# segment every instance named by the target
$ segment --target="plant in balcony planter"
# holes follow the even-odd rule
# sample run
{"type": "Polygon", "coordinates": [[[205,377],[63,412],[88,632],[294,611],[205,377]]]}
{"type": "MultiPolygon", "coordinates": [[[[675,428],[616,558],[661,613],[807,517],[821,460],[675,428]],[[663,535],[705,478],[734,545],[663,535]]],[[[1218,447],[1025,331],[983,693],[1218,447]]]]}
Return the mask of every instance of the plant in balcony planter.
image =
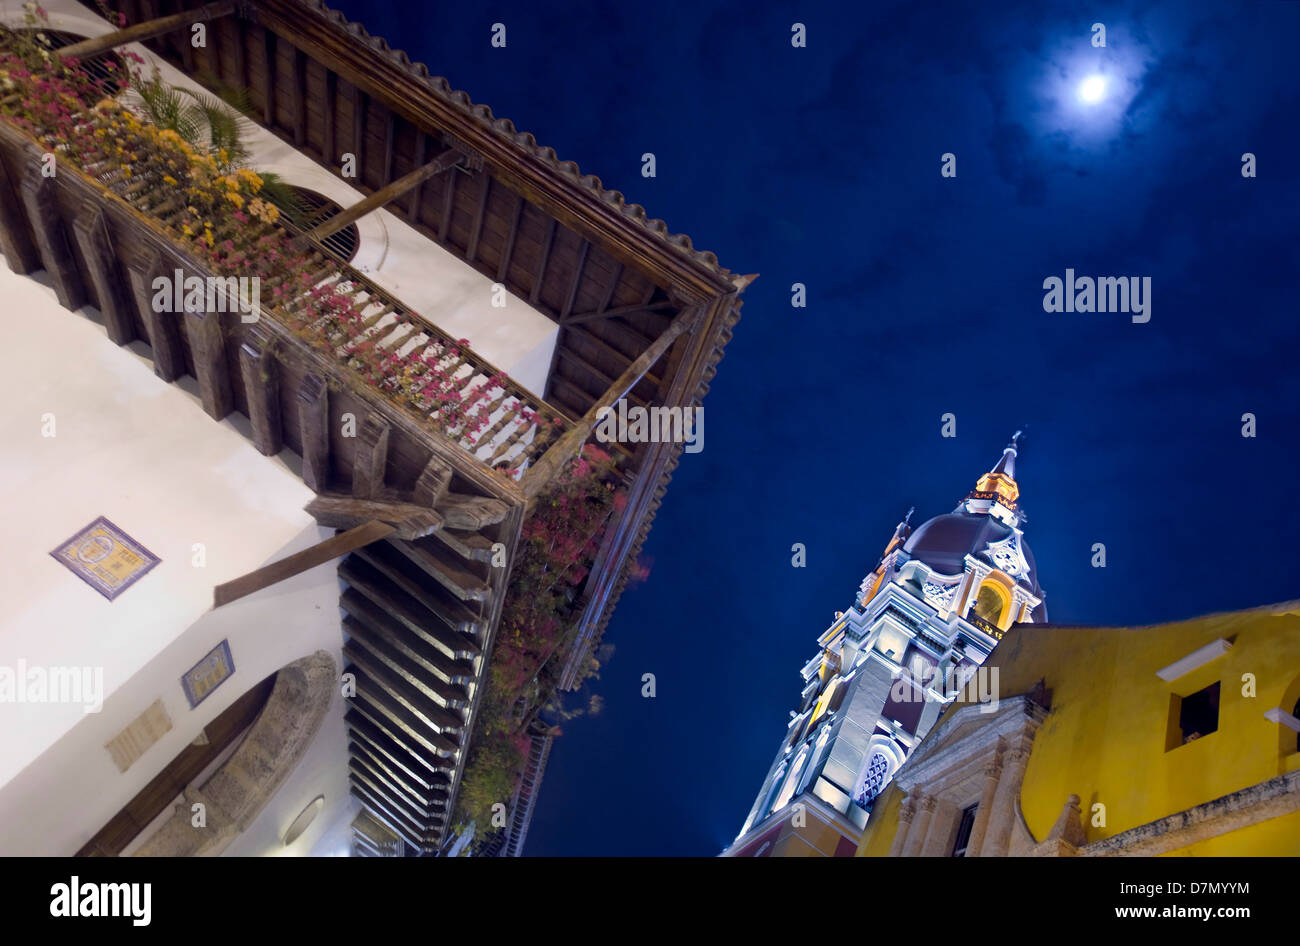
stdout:
{"type": "Polygon", "coordinates": [[[296,243],[280,224],[276,202],[267,196],[275,181],[239,165],[247,156],[239,134],[245,120],[229,105],[167,86],[160,78],[135,75],[129,97],[135,108],[114,97],[74,61],[62,60],[35,36],[41,31],[20,34],[0,28],[0,115],[64,163],[86,174],[159,229],[214,276],[260,276],[263,310],[313,348],[352,370],[352,381],[379,389],[394,402],[418,414],[466,450],[497,463],[518,453],[489,456],[498,437],[511,449],[540,418],[507,395],[509,380],[500,375],[485,376],[464,341],[408,344],[423,337],[425,325],[413,312],[386,316],[382,326],[369,324],[367,312],[381,309],[365,282],[347,279],[347,270],[296,243]]]}
{"type": "Polygon", "coordinates": [[[491,657],[489,673],[458,802],[460,823],[475,822],[481,829],[490,824],[491,804],[509,802],[527,759],[528,743],[525,732],[540,709],[555,698],[556,675],[552,669],[571,641],[581,615],[575,611],[576,591],[586,578],[597,555],[612,513],[624,507],[627,496],[615,486],[616,462],[597,446],[588,443],[543,494],[525,523],[491,657]]]}
{"type": "MultiPolygon", "coordinates": [[[[233,176],[242,171],[251,175],[247,168],[250,152],[243,139],[251,126],[246,114],[248,109],[246,92],[226,90],[229,101],[165,82],[156,66],[147,79],[140,70],[134,70],[125,103],[158,128],[175,132],[192,149],[211,158],[219,175],[224,177],[233,176]]],[[[274,173],[259,171],[257,191],[264,195],[248,209],[252,215],[273,223],[278,215],[278,205],[293,204],[293,190],[274,173]]]]}

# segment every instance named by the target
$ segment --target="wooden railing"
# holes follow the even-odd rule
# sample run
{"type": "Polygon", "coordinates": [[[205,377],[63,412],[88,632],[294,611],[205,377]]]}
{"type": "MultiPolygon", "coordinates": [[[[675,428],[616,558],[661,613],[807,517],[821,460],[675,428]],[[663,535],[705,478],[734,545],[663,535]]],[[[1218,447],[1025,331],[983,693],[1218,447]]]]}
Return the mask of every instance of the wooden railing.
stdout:
{"type": "MultiPolygon", "coordinates": [[[[295,271],[221,272],[201,258],[192,242],[179,238],[188,207],[163,161],[151,159],[146,142],[127,142],[129,162],[107,146],[75,155],[58,153],[60,182],[87,197],[131,211],[136,227],[169,244],[168,256],[185,261],[185,276],[239,277],[260,276],[260,330],[281,338],[297,337],[334,362],[332,375],[343,376],[347,387],[377,393],[425,429],[442,435],[490,469],[516,480],[552,445],[575,426],[569,417],[529,392],[482,357],[353,268],[335,261],[314,246],[302,251],[290,250],[290,234],[280,225],[257,220],[220,222],[211,236],[219,244],[239,229],[245,241],[267,235],[282,237],[287,252],[297,252],[295,271]],[[323,296],[356,315],[349,323],[319,317],[320,306],[311,306],[323,296]],[[401,370],[386,372],[375,362],[390,358],[401,370]]],[[[7,125],[7,141],[22,154],[9,162],[11,170],[38,161],[49,145],[7,125]]],[[[96,111],[76,117],[81,126],[99,131],[105,121],[96,111]]],[[[237,300],[227,299],[226,310],[237,309],[237,300]]],[[[12,95],[0,103],[0,110],[15,101],[12,95]]],[[[128,239],[125,243],[138,251],[140,242],[128,239]]]]}

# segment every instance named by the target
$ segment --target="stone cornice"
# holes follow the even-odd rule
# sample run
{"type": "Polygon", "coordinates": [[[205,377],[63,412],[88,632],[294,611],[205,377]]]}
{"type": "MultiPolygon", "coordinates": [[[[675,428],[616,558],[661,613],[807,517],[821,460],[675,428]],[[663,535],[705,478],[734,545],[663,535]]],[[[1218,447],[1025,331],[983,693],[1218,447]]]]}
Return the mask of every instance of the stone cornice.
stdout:
{"type": "Polygon", "coordinates": [[[1230,794],[1083,846],[1078,850],[1079,856],[1152,856],[1162,854],[1254,824],[1300,810],[1300,770],[1295,770],[1230,794]]]}

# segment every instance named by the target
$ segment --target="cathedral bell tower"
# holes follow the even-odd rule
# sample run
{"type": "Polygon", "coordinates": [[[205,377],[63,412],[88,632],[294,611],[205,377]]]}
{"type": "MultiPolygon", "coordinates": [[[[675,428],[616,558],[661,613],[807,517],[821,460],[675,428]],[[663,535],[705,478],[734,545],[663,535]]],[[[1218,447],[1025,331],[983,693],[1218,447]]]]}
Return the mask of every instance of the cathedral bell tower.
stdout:
{"type": "Polygon", "coordinates": [[[781,746],[736,841],[723,853],[727,856],[822,854],[830,856],[855,852],[875,798],[1003,636],[1016,623],[1046,622],[1045,599],[1022,528],[1025,522],[1014,471],[1021,435],[1018,430],[994,466],[951,513],[934,517],[912,530],[910,512],[897,526],[874,570],[864,579],[855,600],[818,639],[819,651],[802,669],[803,690],[781,746]]]}

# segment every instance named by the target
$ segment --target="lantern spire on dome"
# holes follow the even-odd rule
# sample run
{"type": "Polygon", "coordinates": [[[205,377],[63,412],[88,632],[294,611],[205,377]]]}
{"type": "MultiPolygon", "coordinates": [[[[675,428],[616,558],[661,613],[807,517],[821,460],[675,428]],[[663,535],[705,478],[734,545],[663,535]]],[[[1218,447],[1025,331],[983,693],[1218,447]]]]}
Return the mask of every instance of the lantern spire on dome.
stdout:
{"type": "Polygon", "coordinates": [[[1014,479],[1014,462],[1018,452],[1019,442],[1023,435],[1023,430],[1017,430],[1014,434],[991,473],[1000,473],[1014,479]]]}
{"type": "Polygon", "coordinates": [[[1024,430],[1016,430],[993,469],[978,480],[975,490],[967,499],[994,498],[1008,509],[1015,510],[1019,492],[1018,486],[1015,481],[1015,461],[1024,430]]]}

